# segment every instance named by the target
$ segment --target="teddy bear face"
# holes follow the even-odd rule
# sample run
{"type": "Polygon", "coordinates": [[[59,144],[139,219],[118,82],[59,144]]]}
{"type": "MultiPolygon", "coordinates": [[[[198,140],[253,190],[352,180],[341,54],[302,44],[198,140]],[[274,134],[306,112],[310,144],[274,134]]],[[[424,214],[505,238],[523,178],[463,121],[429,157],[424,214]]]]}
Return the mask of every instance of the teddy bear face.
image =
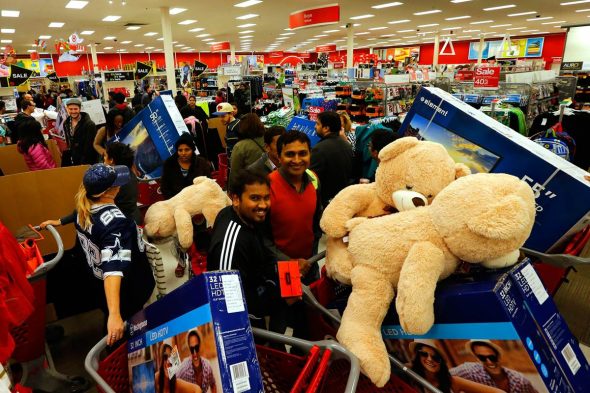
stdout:
{"type": "MultiPolygon", "coordinates": [[[[413,191],[423,195],[430,204],[435,196],[444,188],[456,178],[456,165],[442,145],[436,143],[416,140],[410,147],[391,158],[386,157],[382,158],[376,173],[376,187],[379,198],[389,205],[394,206],[400,210],[404,210],[397,206],[392,196],[394,192],[404,190],[413,191]]],[[[388,145],[385,149],[406,138],[402,138],[388,145]]]]}
{"type": "Polygon", "coordinates": [[[513,176],[504,174],[475,174],[459,179],[452,183],[436,197],[430,207],[434,224],[450,251],[459,258],[469,263],[481,263],[491,265],[502,258],[512,258],[511,264],[516,262],[517,251],[524,243],[530,234],[535,218],[535,206],[534,195],[530,187],[524,182],[513,176]]]}
{"type": "Polygon", "coordinates": [[[144,228],[146,235],[152,239],[161,239],[173,236],[176,232],[176,227],[173,213],[169,207],[163,202],[157,202],[147,210],[144,220],[146,224],[144,228]]]}

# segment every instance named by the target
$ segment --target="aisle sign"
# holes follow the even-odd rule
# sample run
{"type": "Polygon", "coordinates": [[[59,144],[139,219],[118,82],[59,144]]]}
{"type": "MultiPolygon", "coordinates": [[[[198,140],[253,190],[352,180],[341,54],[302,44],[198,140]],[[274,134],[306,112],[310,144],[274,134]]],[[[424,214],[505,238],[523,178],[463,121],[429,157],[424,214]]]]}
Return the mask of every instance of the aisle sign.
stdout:
{"type": "Polygon", "coordinates": [[[336,51],[336,45],[334,44],[330,45],[327,45],[317,46],[315,52],[318,53],[332,52],[336,51]]]}
{"type": "Polygon", "coordinates": [[[46,75],[46,78],[53,82],[59,82],[59,79],[55,72],[53,72],[46,75]]]}
{"type": "Polygon", "coordinates": [[[583,64],[583,62],[563,62],[561,65],[561,70],[565,71],[569,71],[582,70],[583,64]]]}
{"type": "Polygon", "coordinates": [[[207,68],[207,64],[197,60],[196,59],[194,63],[193,74],[194,76],[198,76],[202,74],[207,68]]]}
{"type": "Polygon", "coordinates": [[[474,83],[474,88],[483,89],[497,89],[499,85],[500,67],[490,67],[485,66],[481,67],[477,67],[475,70],[474,83]]]}
{"type": "Polygon", "coordinates": [[[340,6],[336,4],[326,6],[322,6],[304,10],[297,11],[290,14],[289,19],[289,27],[292,29],[306,28],[307,27],[325,25],[340,22],[340,6]]]}
{"type": "Polygon", "coordinates": [[[27,69],[13,64],[10,69],[9,82],[9,86],[19,86],[27,82],[32,75],[33,71],[27,69]]]}
{"type": "Polygon", "coordinates": [[[151,65],[138,61],[136,61],[136,77],[141,80],[143,79],[151,73],[152,69],[151,65]]]}
{"type": "Polygon", "coordinates": [[[219,51],[230,50],[230,42],[218,42],[218,43],[211,45],[210,50],[213,52],[219,51]]]}
{"type": "Polygon", "coordinates": [[[239,66],[227,66],[223,67],[223,75],[228,76],[237,76],[241,75],[241,66],[237,65],[239,66]]]}
{"type": "Polygon", "coordinates": [[[134,79],[134,72],[132,71],[114,71],[110,72],[104,72],[104,76],[105,82],[110,82],[129,81],[133,81],[134,79]]]}

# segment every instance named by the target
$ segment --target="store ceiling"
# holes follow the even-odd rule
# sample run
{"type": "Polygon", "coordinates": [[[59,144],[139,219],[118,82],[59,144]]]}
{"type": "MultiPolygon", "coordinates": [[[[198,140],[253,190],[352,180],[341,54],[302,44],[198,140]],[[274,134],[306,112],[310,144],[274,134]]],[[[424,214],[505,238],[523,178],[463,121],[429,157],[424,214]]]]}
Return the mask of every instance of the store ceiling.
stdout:
{"type": "Polygon", "coordinates": [[[502,0],[492,1],[476,0],[400,1],[401,5],[378,9],[371,7],[392,2],[387,0],[341,0],[341,22],[333,25],[288,31],[289,14],[295,11],[331,3],[314,0],[265,0],[257,4],[241,8],[234,5],[244,0],[197,1],[193,0],[127,0],[124,6],[121,0],[89,0],[83,9],[64,8],[69,0],[22,0],[0,2],[0,10],[20,11],[19,17],[0,17],[0,46],[12,45],[19,54],[32,49],[35,39],[47,35],[47,51],[54,53],[55,39],[66,39],[74,32],[92,31],[90,35],[81,35],[86,43],[99,42],[98,51],[107,53],[116,51],[137,52],[154,52],[163,50],[160,6],[186,10],[171,16],[174,49],[179,52],[208,51],[211,43],[229,41],[235,45],[236,51],[301,51],[312,50],[318,45],[334,43],[341,47],[346,45],[345,23],[355,23],[355,47],[379,47],[432,42],[436,31],[445,36],[451,33],[454,40],[478,39],[481,33],[487,38],[508,33],[514,36],[555,33],[565,31],[561,25],[590,24],[590,1],[554,0],[502,0]],[[103,21],[106,16],[121,16],[115,22],[103,21]],[[139,30],[128,30],[126,24],[139,24],[139,30]],[[246,14],[257,14],[252,19],[235,19],[246,14]],[[47,27],[53,22],[62,22],[63,27],[47,27]],[[485,12],[484,8],[511,6],[485,12]],[[442,11],[420,15],[414,14],[433,10],[442,11]],[[364,15],[374,15],[366,18],[352,19],[364,15]],[[508,15],[529,13],[515,16],[508,15]]]}

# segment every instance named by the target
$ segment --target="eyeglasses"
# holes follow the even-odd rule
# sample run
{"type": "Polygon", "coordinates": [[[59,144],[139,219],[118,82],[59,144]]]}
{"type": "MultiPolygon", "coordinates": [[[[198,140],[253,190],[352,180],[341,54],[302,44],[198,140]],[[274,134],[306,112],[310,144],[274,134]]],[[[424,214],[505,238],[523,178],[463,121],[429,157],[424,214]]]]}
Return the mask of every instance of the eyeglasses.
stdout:
{"type": "Polygon", "coordinates": [[[425,359],[429,357],[431,358],[431,360],[437,363],[441,363],[442,359],[438,354],[432,354],[428,352],[424,351],[419,351],[417,352],[421,358],[425,359]]]}
{"type": "Polygon", "coordinates": [[[194,346],[189,346],[189,349],[192,355],[193,354],[198,353],[200,348],[200,344],[198,344],[194,346]]]}
{"type": "Polygon", "coordinates": [[[489,360],[493,363],[496,363],[498,360],[498,356],[496,355],[476,355],[476,356],[480,361],[485,363],[487,361],[485,360],[489,360]]]}

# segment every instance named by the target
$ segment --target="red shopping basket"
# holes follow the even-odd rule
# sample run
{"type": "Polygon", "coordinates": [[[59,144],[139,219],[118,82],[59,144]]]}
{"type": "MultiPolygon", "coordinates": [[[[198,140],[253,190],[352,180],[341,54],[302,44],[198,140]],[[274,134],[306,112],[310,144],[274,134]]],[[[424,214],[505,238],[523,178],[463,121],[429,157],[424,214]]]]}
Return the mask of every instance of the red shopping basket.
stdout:
{"type": "Polygon", "coordinates": [[[226,189],[228,177],[228,158],[226,153],[218,154],[218,170],[215,177],[216,181],[222,189],[226,189]]]}

